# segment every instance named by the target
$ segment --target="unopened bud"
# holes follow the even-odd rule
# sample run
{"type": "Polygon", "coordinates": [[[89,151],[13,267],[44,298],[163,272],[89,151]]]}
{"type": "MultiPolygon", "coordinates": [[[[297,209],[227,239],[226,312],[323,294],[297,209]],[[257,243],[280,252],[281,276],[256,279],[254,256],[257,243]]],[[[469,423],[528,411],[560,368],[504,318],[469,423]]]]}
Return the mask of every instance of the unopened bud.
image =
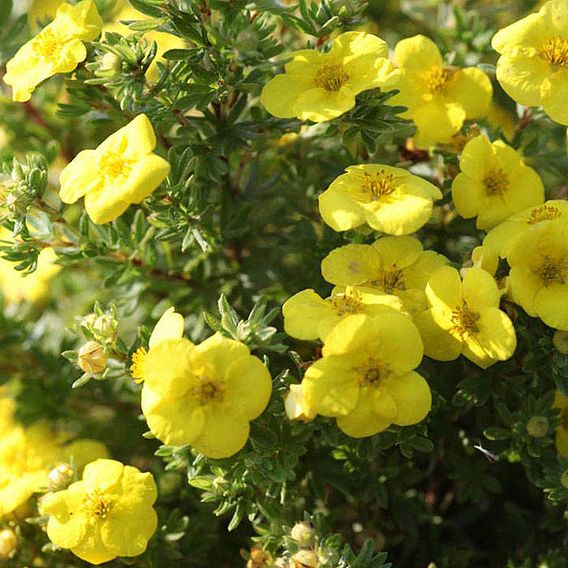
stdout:
{"type": "Polygon", "coordinates": [[[253,548],[250,553],[250,556],[246,566],[249,568],[264,568],[268,567],[271,563],[272,559],[271,555],[267,552],[260,548],[253,548]]]}
{"type": "Polygon", "coordinates": [[[286,414],[290,420],[295,420],[310,421],[314,419],[317,414],[307,403],[304,397],[303,388],[301,384],[292,384],[289,391],[286,396],[284,401],[286,414]]]}
{"type": "Polygon", "coordinates": [[[106,369],[107,358],[101,345],[94,341],[89,341],[80,348],[78,355],[78,365],[84,372],[92,374],[100,373],[106,369]]]}
{"type": "Polygon", "coordinates": [[[290,561],[290,568],[318,568],[318,557],[316,553],[312,550],[302,550],[293,555],[290,561]]]}
{"type": "Polygon", "coordinates": [[[51,470],[48,476],[48,485],[49,491],[59,491],[67,488],[73,480],[74,474],[73,468],[68,464],[60,464],[51,470]]]}
{"type": "Polygon", "coordinates": [[[100,60],[100,70],[105,71],[117,71],[120,69],[121,61],[120,57],[115,54],[111,52],[107,52],[100,60]]]}
{"type": "Polygon", "coordinates": [[[311,524],[307,522],[299,522],[294,525],[291,531],[291,538],[298,543],[301,547],[312,546],[315,535],[315,531],[311,524]]]}
{"type": "Polygon", "coordinates": [[[564,355],[568,355],[568,331],[561,330],[557,330],[553,336],[553,344],[556,350],[560,353],[564,355]]]}
{"type": "Polygon", "coordinates": [[[10,558],[15,552],[17,548],[17,537],[15,533],[12,529],[8,528],[0,531],[0,560],[5,560],[10,558]]]}
{"type": "Polygon", "coordinates": [[[527,424],[526,429],[529,435],[535,438],[540,438],[544,437],[548,433],[549,427],[549,423],[547,418],[543,416],[534,416],[530,418],[527,424]]]}

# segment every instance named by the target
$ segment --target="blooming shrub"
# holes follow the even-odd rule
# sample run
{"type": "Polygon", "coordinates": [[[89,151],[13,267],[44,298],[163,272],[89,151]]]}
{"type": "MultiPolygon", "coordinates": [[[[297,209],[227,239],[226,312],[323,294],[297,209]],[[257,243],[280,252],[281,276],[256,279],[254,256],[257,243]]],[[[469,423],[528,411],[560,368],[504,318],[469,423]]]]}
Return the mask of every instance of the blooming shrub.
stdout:
{"type": "Polygon", "coordinates": [[[568,6],[565,0],[432,0],[0,0],[0,565],[8,568],[85,566],[301,568],[568,568],[568,160],[567,156],[568,6]]]}

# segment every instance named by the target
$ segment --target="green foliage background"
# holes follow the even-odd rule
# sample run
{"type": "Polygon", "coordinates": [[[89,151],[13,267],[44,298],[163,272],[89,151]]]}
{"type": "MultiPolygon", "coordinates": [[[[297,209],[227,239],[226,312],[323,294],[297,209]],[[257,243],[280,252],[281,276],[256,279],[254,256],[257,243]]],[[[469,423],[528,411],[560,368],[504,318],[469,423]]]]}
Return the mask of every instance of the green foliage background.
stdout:
{"type": "MultiPolygon", "coordinates": [[[[496,57],[489,44],[494,31],[524,15],[536,3],[529,1],[376,0],[369,2],[328,0],[287,5],[275,0],[130,0],[131,5],[153,18],[131,26],[132,38],[108,34],[92,47],[72,79],[56,77],[37,90],[30,103],[12,103],[6,90],[0,91],[0,123],[4,136],[0,159],[4,182],[12,179],[10,207],[3,210],[3,221],[24,243],[6,244],[2,255],[31,270],[42,247],[54,246],[64,270],[52,281],[48,303],[0,311],[0,381],[19,380],[18,416],[25,424],[46,417],[106,442],[114,458],[152,470],[158,482],[161,526],[146,556],[109,565],[215,567],[245,565],[252,537],[275,555],[289,557],[296,549],[288,533],[295,522],[307,518],[315,524],[328,566],[387,567],[384,549],[395,568],[435,567],[568,567],[567,540],[568,460],[557,459],[552,438],[560,417],[551,407],[554,390],[568,386],[568,358],[552,350],[551,330],[509,304],[520,342],[515,358],[482,371],[465,360],[441,364],[424,359],[420,372],[431,382],[435,407],[426,422],[358,441],[343,436],[332,421],[321,418],[311,423],[292,423],[284,416],[283,397],[290,382],[299,382],[304,363],[314,358],[317,346],[285,338],[278,307],[295,292],[310,287],[323,294],[329,291],[319,272],[320,261],[332,248],[350,242],[372,242],[372,236],[360,230],[338,235],[323,225],[317,210],[317,195],[349,164],[371,162],[411,165],[446,190],[446,214],[451,180],[456,171],[457,154],[449,148],[429,158],[403,150],[414,127],[396,116],[399,109],[383,105],[388,94],[372,91],[360,94],[357,107],[339,119],[302,130],[301,122],[268,116],[258,100],[261,88],[281,67],[271,59],[294,48],[324,44],[331,34],[367,25],[393,47],[397,40],[420,32],[432,37],[455,65],[480,65],[491,74],[496,57]],[[158,316],[171,304],[186,317],[186,335],[199,342],[216,329],[245,341],[268,361],[276,389],[268,410],[254,423],[249,445],[232,459],[216,461],[142,437],[147,428],[140,418],[139,388],[128,375],[129,356],[145,341],[158,316]],[[140,112],[148,114],[158,134],[160,152],[173,166],[167,184],[139,207],[131,207],[118,221],[100,227],[92,224],[79,205],[62,209],[47,173],[57,169],[58,155],[67,161],[84,148],[93,147],[140,112]],[[60,353],[78,348],[85,339],[77,321],[91,312],[96,301],[105,309],[116,306],[121,341],[115,345],[117,358],[106,379],[71,389],[81,372],[60,353]],[[154,85],[144,79],[155,48],[135,34],[154,26],[187,40],[187,49],[169,51],[154,85]],[[532,437],[526,427],[534,416],[546,417],[549,427],[543,437],[532,437]],[[101,63],[105,53],[114,53],[120,62],[111,71],[101,63]],[[301,135],[286,142],[279,138],[290,131],[301,135]]],[[[522,121],[492,76],[496,99],[513,124],[512,142],[544,178],[548,197],[566,197],[566,131],[536,112],[522,121]]],[[[422,242],[460,264],[481,240],[473,222],[443,215],[420,231],[422,242]]],[[[24,16],[11,16],[11,0],[0,0],[0,75],[11,55],[32,35],[24,16]]],[[[27,566],[48,539],[36,524],[23,523],[17,529],[26,542],[6,567],[27,566]]],[[[86,565],[68,553],[45,551],[42,565],[59,568],[86,565]]],[[[112,14],[113,0],[100,0],[101,13],[112,14]]],[[[486,124],[493,137],[505,136],[498,124],[486,124]]]]}

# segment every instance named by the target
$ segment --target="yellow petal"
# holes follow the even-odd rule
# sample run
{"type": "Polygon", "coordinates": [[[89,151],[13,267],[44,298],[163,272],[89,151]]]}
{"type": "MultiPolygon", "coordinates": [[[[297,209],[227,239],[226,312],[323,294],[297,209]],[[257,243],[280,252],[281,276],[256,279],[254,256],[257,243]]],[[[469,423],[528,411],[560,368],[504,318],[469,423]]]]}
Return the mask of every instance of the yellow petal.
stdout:
{"type": "Polygon", "coordinates": [[[305,340],[314,340],[319,337],[318,330],[320,322],[325,318],[330,316],[334,313],[331,305],[320,297],[313,289],[308,289],[297,293],[286,301],[282,308],[284,319],[284,329],[287,334],[298,339],[305,340]]]}
{"type": "Polygon", "coordinates": [[[150,349],[157,345],[160,342],[169,339],[180,339],[183,337],[184,327],[184,318],[179,313],[175,313],[175,307],[171,307],[165,311],[155,326],[150,337],[149,344],[150,349]]]}
{"type": "Polygon", "coordinates": [[[117,197],[126,202],[138,204],[151,194],[164,180],[167,176],[170,170],[170,165],[166,160],[155,154],[151,154],[139,158],[127,177],[117,188],[117,197]]]}
{"type": "Polygon", "coordinates": [[[336,231],[345,231],[359,226],[365,222],[365,212],[361,206],[347,194],[342,192],[339,187],[332,185],[329,189],[320,194],[318,198],[319,211],[325,223],[336,231]]]}
{"type": "Polygon", "coordinates": [[[496,69],[496,75],[497,79],[507,94],[518,103],[527,106],[535,106],[540,105],[542,100],[541,93],[541,87],[544,81],[549,77],[550,73],[549,64],[536,53],[530,57],[522,55],[504,55],[499,58],[496,69]]]}
{"type": "Polygon", "coordinates": [[[95,489],[103,492],[115,488],[120,482],[124,469],[124,465],[119,461],[108,459],[98,459],[84,466],[83,480],[87,491],[91,491],[95,489]]]}
{"type": "Polygon", "coordinates": [[[313,88],[303,92],[297,97],[294,107],[296,116],[302,120],[309,120],[315,122],[322,122],[331,120],[343,114],[355,106],[355,98],[354,94],[351,90],[344,86],[337,91],[328,91],[320,87],[313,88]]]}
{"type": "Polygon", "coordinates": [[[446,265],[448,261],[444,256],[433,251],[426,250],[422,252],[416,260],[404,270],[404,279],[407,290],[414,289],[422,292],[425,290],[431,276],[440,268],[446,265]]]}
{"type": "Polygon", "coordinates": [[[397,65],[405,70],[416,73],[420,73],[432,67],[439,67],[443,65],[442,57],[438,48],[432,40],[422,35],[416,35],[405,39],[398,42],[395,48],[394,55],[397,65]]]}
{"type": "Polygon", "coordinates": [[[500,301],[500,293],[494,278],[490,273],[480,268],[475,268],[468,269],[463,279],[462,288],[464,300],[471,309],[475,312],[487,307],[498,308],[500,301]]]}
{"type": "Polygon", "coordinates": [[[394,266],[400,269],[408,267],[418,260],[422,252],[422,244],[418,239],[408,236],[390,236],[381,238],[374,242],[372,246],[378,254],[380,259],[380,266],[388,270],[394,266]]]}
{"type": "Polygon", "coordinates": [[[478,68],[472,67],[458,70],[454,75],[453,79],[449,82],[446,95],[451,101],[459,103],[464,109],[468,119],[486,116],[488,113],[493,91],[491,82],[486,74],[478,68]]]}
{"type": "Polygon", "coordinates": [[[374,35],[359,31],[352,31],[343,33],[337,36],[333,42],[331,52],[333,56],[341,59],[348,63],[361,57],[365,57],[370,55],[376,58],[383,58],[388,57],[388,46],[384,40],[374,35]]]}
{"type": "Polygon", "coordinates": [[[156,146],[156,139],[153,128],[151,123],[145,114],[139,114],[126,125],[115,132],[111,135],[97,147],[97,155],[103,155],[109,153],[114,153],[128,160],[137,160],[151,153],[156,146]]]}
{"type": "Polygon", "coordinates": [[[421,335],[424,346],[424,351],[425,355],[433,359],[443,361],[448,361],[457,359],[462,351],[462,342],[449,332],[449,327],[452,325],[448,318],[446,326],[442,326],[440,321],[434,319],[431,310],[427,310],[414,316],[414,321],[421,335]]]}
{"type": "Polygon", "coordinates": [[[483,135],[479,135],[470,140],[463,149],[460,158],[460,169],[468,178],[482,182],[485,177],[487,172],[495,167],[496,160],[495,155],[496,150],[487,137],[483,135]]]}
{"type": "Polygon", "coordinates": [[[397,425],[404,426],[416,424],[424,419],[430,410],[432,401],[430,389],[428,384],[422,376],[412,371],[402,375],[391,376],[385,384],[385,388],[394,399],[397,409],[397,414],[393,421],[397,425]]]}
{"type": "Polygon", "coordinates": [[[424,104],[413,110],[412,116],[417,128],[417,132],[415,136],[415,143],[418,148],[427,148],[437,142],[448,142],[461,128],[466,117],[466,112],[461,104],[454,102],[447,102],[435,99],[430,102],[424,104]]]}
{"type": "Polygon", "coordinates": [[[156,530],[158,522],[155,510],[150,506],[138,506],[119,514],[115,512],[106,519],[100,528],[101,539],[106,549],[115,556],[132,557],[141,555],[145,552],[149,540],[156,530]]]}
{"type": "Polygon", "coordinates": [[[426,288],[426,295],[433,308],[448,311],[452,311],[463,305],[462,284],[460,276],[456,269],[448,266],[445,266],[436,271],[431,277],[426,288]]]}
{"type": "Polygon", "coordinates": [[[559,124],[568,125],[568,106],[566,103],[568,96],[568,70],[562,68],[552,74],[543,82],[541,91],[542,99],[542,104],[546,113],[553,120],[559,124]]]}
{"type": "MultiPolygon", "coordinates": [[[[347,317],[338,324],[326,338],[326,342],[323,349],[324,358],[333,355],[343,355],[347,354],[353,357],[355,353],[363,353],[368,347],[373,345],[380,341],[380,338],[383,334],[382,325],[377,319],[368,317],[364,314],[354,314],[347,317]]],[[[407,317],[396,314],[394,315],[403,319],[407,322],[407,317]]]]}
{"type": "Polygon", "coordinates": [[[534,300],[534,310],[547,326],[564,331],[568,330],[568,286],[565,284],[554,284],[554,285],[543,287],[536,294],[534,300]]]}
{"type": "Polygon", "coordinates": [[[368,245],[360,245],[350,244],[332,250],[322,261],[321,270],[324,279],[332,284],[341,285],[355,285],[362,284],[377,277],[376,276],[380,261],[380,258],[375,248],[368,245]]]}
{"type": "Polygon", "coordinates": [[[296,103],[301,94],[314,87],[314,80],[312,75],[300,75],[296,73],[292,74],[287,74],[278,75],[269,81],[264,87],[261,94],[261,102],[269,113],[279,118],[291,118],[297,116],[296,103]]]}
{"type": "Polygon", "coordinates": [[[59,195],[62,201],[69,204],[73,203],[90,191],[96,190],[101,186],[102,182],[101,178],[96,173],[96,154],[94,150],[83,150],[61,171],[60,178],[60,191],[59,195]]]}
{"type": "Polygon", "coordinates": [[[90,191],[85,195],[85,208],[92,221],[96,224],[105,224],[121,216],[128,208],[130,203],[116,198],[113,193],[113,187],[109,193],[109,187],[105,185],[90,191]]]}
{"type": "Polygon", "coordinates": [[[247,359],[251,357],[249,348],[244,344],[238,341],[224,337],[221,333],[216,333],[204,341],[197,346],[190,355],[192,367],[197,370],[202,367],[207,370],[207,374],[211,373],[216,379],[226,380],[229,374],[229,369],[234,362],[240,359],[247,359]]]}
{"type": "Polygon", "coordinates": [[[532,14],[498,31],[492,38],[492,46],[498,53],[502,54],[510,51],[517,46],[525,46],[539,49],[546,39],[549,33],[546,20],[542,14],[532,14]]]}
{"type": "Polygon", "coordinates": [[[463,173],[459,173],[452,183],[452,198],[457,212],[461,217],[470,218],[477,216],[479,213],[483,197],[485,192],[485,188],[482,182],[472,179],[463,173]]]}

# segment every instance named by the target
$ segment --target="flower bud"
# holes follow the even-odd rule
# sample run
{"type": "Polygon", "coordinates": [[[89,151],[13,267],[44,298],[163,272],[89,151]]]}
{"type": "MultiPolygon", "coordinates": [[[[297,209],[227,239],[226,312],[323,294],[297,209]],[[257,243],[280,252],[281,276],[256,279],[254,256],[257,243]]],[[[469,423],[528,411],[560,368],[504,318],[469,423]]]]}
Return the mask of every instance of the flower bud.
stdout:
{"type": "Polygon", "coordinates": [[[111,52],[107,52],[100,60],[100,64],[99,71],[109,72],[112,74],[116,74],[120,69],[121,64],[121,60],[119,56],[111,52]]]}
{"type": "Polygon", "coordinates": [[[549,427],[549,423],[546,417],[542,416],[532,416],[528,422],[526,428],[529,435],[535,438],[540,438],[544,437],[548,433],[549,427]]]}
{"type": "Polygon", "coordinates": [[[73,468],[68,464],[60,464],[51,470],[48,475],[48,485],[49,491],[59,491],[67,488],[73,480],[74,474],[73,468]]]}
{"type": "Polygon", "coordinates": [[[265,568],[270,565],[272,560],[271,555],[267,552],[260,548],[253,548],[250,553],[250,556],[246,566],[248,568],[265,568]]]}
{"type": "Polygon", "coordinates": [[[304,547],[311,546],[313,542],[315,535],[315,531],[313,527],[307,522],[297,522],[292,529],[290,534],[292,539],[297,542],[299,546],[304,547]]]}
{"type": "Polygon", "coordinates": [[[107,358],[101,345],[94,341],[89,341],[80,348],[78,355],[78,365],[84,372],[92,374],[100,373],[105,370],[107,362],[107,358]]]}
{"type": "Polygon", "coordinates": [[[0,560],[5,560],[9,558],[13,555],[16,550],[17,546],[17,537],[13,529],[8,528],[0,531],[0,560]]]}
{"type": "Polygon", "coordinates": [[[316,412],[306,404],[303,394],[303,389],[301,384],[290,384],[290,389],[285,398],[285,410],[287,415],[290,420],[294,420],[311,421],[316,416],[316,412]]]}
{"type": "Polygon", "coordinates": [[[290,562],[290,568],[318,568],[318,557],[314,550],[301,550],[292,556],[290,562]]]}
{"type": "Polygon", "coordinates": [[[564,355],[568,355],[568,331],[558,330],[553,334],[553,344],[556,350],[560,353],[564,355]]]}

